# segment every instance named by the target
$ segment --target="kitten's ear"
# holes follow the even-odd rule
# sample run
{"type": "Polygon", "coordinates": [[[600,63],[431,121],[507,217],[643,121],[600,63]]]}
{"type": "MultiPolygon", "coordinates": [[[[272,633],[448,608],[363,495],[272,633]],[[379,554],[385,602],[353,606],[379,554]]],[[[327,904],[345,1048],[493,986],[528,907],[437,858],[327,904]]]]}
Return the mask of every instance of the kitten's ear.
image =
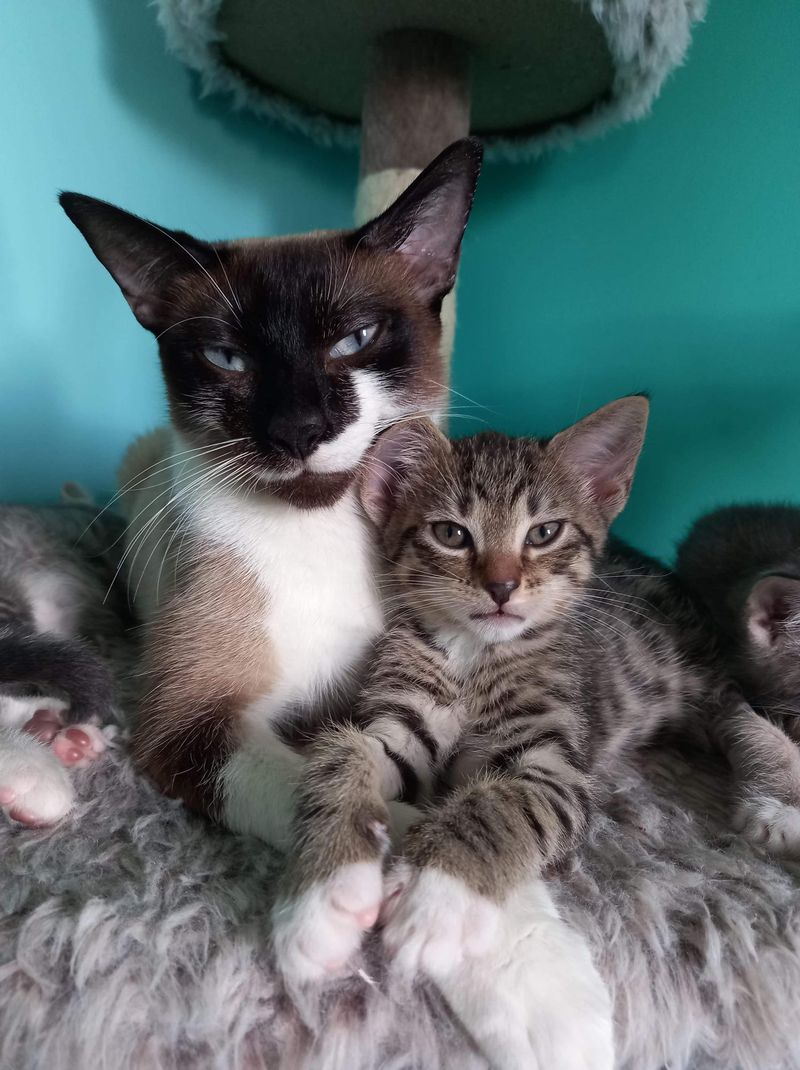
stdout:
{"type": "Polygon", "coordinates": [[[476,138],[465,138],[450,145],[428,166],[386,211],[356,232],[354,239],[357,243],[395,251],[404,257],[415,278],[420,297],[427,302],[441,300],[454,286],[462,238],[469,217],[482,161],[482,146],[476,138]]]}
{"type": "Polygon", "coordinates": [[[778,575],[769,575],[757,581],[750,592],[745,607],[746,625],[750,636],[757,646],[765,650],[771,650],[788,640],[796,642],[800,639],[800,579],[778,575]]]}
{"type": "Polygon", "coordinates": [[[609,524],[618,514],[627,502],[637,461],[642,448],[648,419],[649,405],[646,397],[637,395],[620,399],[605,406],[554,437],[548,448],[558,452],[566,464],[579,473],[586,483],[590,496],[609,524]]]}
{"type": "Polygon", "coordinates": [[[381,527],[385,524],[404,484],[419,465],[437,454],[450,451],[450,442],[428,418],[420,417],[407,419],[394,425],[380,435],[365,458],[359,480],[359,496],[365,512],[376,526],[381,527]]]}
{"type": "Polygon", "coordinates": [[[211,259],[212,247],[183,232],[167,230],[103,201],[76,193],[62,192],[59,200],[67,215],[80,231],[97,257],[116,281],[138,321],[149,330],[156,332],[168,322],[170,313],[164,294],[169,279],[177,273],[204,267],[211,259]]]}

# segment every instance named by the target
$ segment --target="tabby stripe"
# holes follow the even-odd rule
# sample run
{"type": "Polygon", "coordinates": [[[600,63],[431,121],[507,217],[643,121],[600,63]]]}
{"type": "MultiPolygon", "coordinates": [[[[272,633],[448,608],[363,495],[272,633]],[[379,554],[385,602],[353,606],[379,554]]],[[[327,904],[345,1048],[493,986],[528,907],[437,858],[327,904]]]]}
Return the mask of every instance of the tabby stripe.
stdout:
{"type": "Polygon", "coordinates": [[[401,756],[392,750],[381,740],[382,745],[387,758],[395,764],[401,780],[401,792],[398,798],[402,801],[414,802],[419,790],[419,779],[412,765],[401,756]]]}
{"type": "Polygon", "coordinates": [[[399,704],[388,705],[383,711],[386,716],[395,718],[399,722],[420,742],[428,753],[432,763],[436,762],[439,749],[436,741],[429,731],[422,716],[410,706],[399,704]]]}

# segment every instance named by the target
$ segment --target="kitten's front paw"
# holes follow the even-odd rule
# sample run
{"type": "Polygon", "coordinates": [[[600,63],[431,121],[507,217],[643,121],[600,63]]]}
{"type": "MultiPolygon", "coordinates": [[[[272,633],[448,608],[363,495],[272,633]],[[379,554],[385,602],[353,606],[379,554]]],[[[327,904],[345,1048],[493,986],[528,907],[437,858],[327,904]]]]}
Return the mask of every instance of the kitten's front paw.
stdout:
{"type": "Polygon", "coordinates": [[[786,857],[800,857],[800,807],[794,806],[768,795],[750,795],[741,800],[734,814],[733,822],[734,828],[753,844],[763,847],[773,854],[786,857]]]}
{"type": "Polygon", "coordinates": [[[387,879],[383,913],[385,921],[383,939],[395,972],[410,982],[420,969],[435,978],[449,973],[459,965],[465,956],[479,956],[489,948],[497,929],[500,915],[498,906],[470,889],[461,880],[433,867],[416,868],[405,861],[396,865],[387,879]]]}
{"type": "Polygon", "coordinates": [[[360,948],[364,933],[374,925],[377,919],[383,892],[382,866],[379,860],[352,863],[341,867],[330,877],[308,888],[295,899],[277,903],[273,913],[273,940],[280,969],[290,985],[314,983],[333,978],[344,969],[360,948]]]}
{"type": "Polygon", "coordinates": [[[0,807],[14,820],[32,827],[41,827],[54,824],[68,813],[74,802],[74,792],[66,771],[47,747],[32,737],[17,730],[5,730],[0,733],[0,807]]]}

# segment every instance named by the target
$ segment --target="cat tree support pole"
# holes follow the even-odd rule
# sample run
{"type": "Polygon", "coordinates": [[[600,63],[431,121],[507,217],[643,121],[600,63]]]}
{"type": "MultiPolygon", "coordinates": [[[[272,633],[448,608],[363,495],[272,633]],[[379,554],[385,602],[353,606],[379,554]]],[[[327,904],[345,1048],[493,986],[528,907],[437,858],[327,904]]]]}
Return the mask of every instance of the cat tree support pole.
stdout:
{"type": "MultiPolygon", "coordinates": [[[[469,61],[466,48],[454,38],[430,31],[400,30],[385,34],[375,42],[363,102],[360,173],[355,212],[356,224],[360,225],[383,211],[439,152],[453,142],[469,134],[470,113],[469,61]]],[[[451,293],[445,300],[442,311],[442,352],[448,379],[455,324],[455,297],[451,293]]]]}

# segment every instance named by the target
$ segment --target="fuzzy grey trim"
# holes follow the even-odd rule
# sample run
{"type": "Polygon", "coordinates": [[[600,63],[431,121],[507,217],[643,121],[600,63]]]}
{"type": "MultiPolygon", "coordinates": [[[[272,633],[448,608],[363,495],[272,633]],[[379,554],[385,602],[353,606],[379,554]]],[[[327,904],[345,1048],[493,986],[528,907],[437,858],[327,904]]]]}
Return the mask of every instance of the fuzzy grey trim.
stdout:
{"type": "MultiPolygon", "coordinates": [[[[552,149],[569,147],[575,142],[600,135],[616,125],[645,117],[671,69],[681,64],[689,47],[692,24],[703,18],[708,0],[571,0],[591,9],[604,31],[616,70],[610,97],[573,122],[557,123],[531,136],[499,136],[486,138],[487,157],[511,161],[532,159],[552,149]]],[[[259,89],[226,64],[218,47],[221,36],[217,28],[217,16],[223,0],[154,0],[168,46],[180,60],[199,73],[202,94],[222,93],[231,97],[235,108],[242,108],[306,134],[320,145],[357,146],[360,127],[310,110],[284,96],[259,89]]]]}

